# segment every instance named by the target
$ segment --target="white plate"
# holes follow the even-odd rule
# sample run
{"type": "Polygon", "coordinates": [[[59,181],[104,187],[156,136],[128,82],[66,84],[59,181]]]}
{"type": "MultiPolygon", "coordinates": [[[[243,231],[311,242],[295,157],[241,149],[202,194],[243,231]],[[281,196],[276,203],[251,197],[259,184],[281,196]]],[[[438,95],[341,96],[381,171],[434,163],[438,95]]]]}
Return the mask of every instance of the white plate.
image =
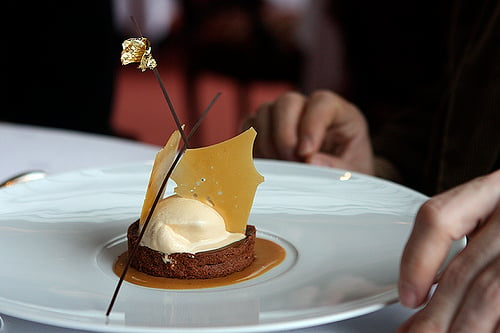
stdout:
{"type": "MultiPolygon", "coordinates": [[[[269,272],[253,280],[230,286],[198,290],[164,291],[124,283],[110,318],[106,321],[105,312],[118,279],[112,272],[113,261],[125,248],[125,230],[139,215],[150,169],[150,163],[86,170],[58,175],[38,181],[0,190],[0,313],[47,324],[78,329],[113,332],[267,331],[299,328],[340,320],[374,311],[397,300],[396,287],[400,254],[411,229],[411,224],[418,208],[427,197],[404,187],[375,178],[357,174],[346,177],[344,171],[284,162],[257,160],[256,166],[266,179],[258,189],[249,223],[257,226],[259,236],[274,240],[286,249],[287,255],[284,262],[269,272]]],[[[464,244],[459,241],[451,252],[456,253],[464,244]]],[[[168,184],[167,193],[171,193],[174,185],[168,184]]]]}

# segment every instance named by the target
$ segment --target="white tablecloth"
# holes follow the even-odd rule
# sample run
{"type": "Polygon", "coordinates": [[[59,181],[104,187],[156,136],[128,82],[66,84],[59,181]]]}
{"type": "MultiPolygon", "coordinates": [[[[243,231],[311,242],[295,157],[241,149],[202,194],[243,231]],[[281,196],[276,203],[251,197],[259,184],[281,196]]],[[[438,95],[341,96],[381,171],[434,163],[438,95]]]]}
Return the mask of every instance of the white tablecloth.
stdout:
{"type": "MultiPolygon", "coordinates": [[[[4,123],[0,123],[0,156],[2,156],[0,166],[0,181],[21,172],[34,169],[43,170],[51,174],[86,168],[106,166],[116,164],[148,160],[152,160],[159,148],[155,146],[138,143],[133,141],[91,134],[37,127],[4,123]]],[[[398,304],[393,304],[373,313],[359,317],[330,324],[292,331],[305,333],[320,332],[392,332],[412,314],[412,310],[405,309],[398,304]]],[[[12,332],[35,333],[51,332],[59,333],[82,332],[68,329],[44,325],[7,316],[1,314],[0,327],[0,333],[12,332]]]]}

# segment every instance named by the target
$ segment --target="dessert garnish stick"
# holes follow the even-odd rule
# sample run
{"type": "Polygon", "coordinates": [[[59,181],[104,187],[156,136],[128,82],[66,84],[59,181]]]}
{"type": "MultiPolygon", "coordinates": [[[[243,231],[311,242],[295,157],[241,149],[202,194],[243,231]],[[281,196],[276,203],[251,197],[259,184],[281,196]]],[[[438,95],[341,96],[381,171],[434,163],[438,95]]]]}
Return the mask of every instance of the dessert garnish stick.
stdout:
{"type": "Polygon", "coordinates": [[[177,127],[177,128],[180,132],[182,138],[185,145],[189,145],[188,144],[189,139],[186,136],[176,112],[173,106],[173,104],[170,98],[161,78],[159,72],[156,67],[152,69],[152,70],[159,84],[163,94],[166,100],[177,127]]]}
{"type": "Polygon", "coordinates": [[[141,232],[137,241],[131,253],[128,254],[128,259],[114,292],[106,313],[107,318],[111,312],[117,297],[122,284],[127,273],[133,258],[136,253],[142,238],[154,212],[154,210],[158,203],[161,198],[164,189],[172,173],[183,154],[188,147],[186,144],[198,128],[208,112],[219,97],[222,93],[218,92],[209,104],[193,127],[172,164],[165,177],[157,194],[143,226],[141,232]]]}
{"type": "Polygon", "coordinates": [[[169,169],[157,193],[143,226],[137,242],[134,247],[131,253],[128,254],[128,260],[118,282],[105,315],[108,317],[113,307],[120,289],[133,258],[139,246],[141,240],[157,205],[161,198],[169,178],[183,154],[188,147],[189,140],[195,132],[210,109],[221,94],[217,93],[202,114],[190,132],[188,138],[186,136],[170,98],[157,69],[157,64],[152,56],[150,43],[148,39],[142,36],[139,26],[134,17],[131,18],[136,27],[138,34],[142,37],[134,38],[129,38],[122,43],[123,50],[121,54],[121,62],[123,66],[132,63],[139,63],[138,68],[144,71],[148,68],[152,70],[159,84],[183,141],[183,145],[169,169]]]}
{"type": "Polygon", "coordinates": [[[148,69],[152,70],[159,84],[173,118],[180,133],[184,144],[188,145],[188,140],[186,136],[168,93],[161,78],[157,67],[157,63],[151,53],[151,43],[147,38],[143,37],[139,25],[132,15],[131,19],[134,23],[140,37],[130,38],[126,40],[122,43],[121,64],[126,65],[132,63],[139,63],[138,67],[143,72],[148,69]]]}

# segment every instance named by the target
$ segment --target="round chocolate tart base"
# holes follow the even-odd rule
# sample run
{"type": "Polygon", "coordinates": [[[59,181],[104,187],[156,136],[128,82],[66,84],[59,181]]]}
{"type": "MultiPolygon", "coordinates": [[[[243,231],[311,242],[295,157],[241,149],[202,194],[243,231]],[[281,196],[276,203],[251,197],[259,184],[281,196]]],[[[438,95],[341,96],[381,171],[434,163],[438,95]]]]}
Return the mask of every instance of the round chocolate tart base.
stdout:
{"type": "MultiPolygon", "coordinates": [[[[137,270],[150,275],[170,278],[189,279],[208,279],[226,276],[232,273],[242,270],[250,265],[254,259],[254,250],[256,235],[256,230],[254,226],[248,225],[246,229],[246,238],[219,249],[191,254],[193,253],[174,253],[167,256],[163,253],[157,251],[145,246],[139,246],[131,264],[137,270]]],[[[130,254],[138,240],[139,234],[139,224],[137,221],[129,226],[127,234],[128,240],[128,250],[130,254]]]]}

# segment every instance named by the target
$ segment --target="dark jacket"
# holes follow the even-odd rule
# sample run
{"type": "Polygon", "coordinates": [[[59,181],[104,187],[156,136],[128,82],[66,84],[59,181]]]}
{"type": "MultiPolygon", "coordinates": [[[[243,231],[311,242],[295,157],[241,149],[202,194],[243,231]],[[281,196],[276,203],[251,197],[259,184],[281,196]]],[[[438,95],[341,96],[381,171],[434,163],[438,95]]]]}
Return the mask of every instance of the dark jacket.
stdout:
{"type": "Polygon", "coordinates": [[[347,58],[349,62],[351,89],[348,98],[365,112],[372,126],[373,142],[375,153],[391,161],[399,171],[405,184],[430,195],[444,190],[499,168],[500,158],[500,2],[494,0],[478,1],[436,1],[428,3],[424,1],[389,1],[380,2],[360,1],[338,2],[333,10],[342,23],[346,38],[347,58]]]}

